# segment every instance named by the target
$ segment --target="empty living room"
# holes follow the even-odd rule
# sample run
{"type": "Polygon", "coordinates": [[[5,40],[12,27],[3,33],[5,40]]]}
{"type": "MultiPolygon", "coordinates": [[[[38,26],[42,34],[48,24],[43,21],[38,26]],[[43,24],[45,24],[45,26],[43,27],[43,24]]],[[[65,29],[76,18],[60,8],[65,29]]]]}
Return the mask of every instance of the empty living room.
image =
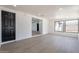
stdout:
{"type": "Polygon", "coordinates": [[[0,0],[0,59],[79,59],[79,54],[78,56],[79,50],[79,0],[0,0]]]}
{"type": "Polygon", "coordinates": [[[79,30],[79,6],[77,5],[0,5],[0,52],[3,53],[78,53],[79,51],[79,34],[78,36],[79,30]]]}

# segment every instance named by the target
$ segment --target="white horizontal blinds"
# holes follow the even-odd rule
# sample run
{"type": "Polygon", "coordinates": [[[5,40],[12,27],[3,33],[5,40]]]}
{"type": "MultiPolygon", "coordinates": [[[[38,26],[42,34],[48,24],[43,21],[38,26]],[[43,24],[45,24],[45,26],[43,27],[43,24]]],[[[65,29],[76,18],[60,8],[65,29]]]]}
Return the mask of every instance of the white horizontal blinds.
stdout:
{"type": "Polygon", "coordinates": [[[66,32],[78,32],[78,20],[68,20],[70,21],[66,21],[66,32]]]}

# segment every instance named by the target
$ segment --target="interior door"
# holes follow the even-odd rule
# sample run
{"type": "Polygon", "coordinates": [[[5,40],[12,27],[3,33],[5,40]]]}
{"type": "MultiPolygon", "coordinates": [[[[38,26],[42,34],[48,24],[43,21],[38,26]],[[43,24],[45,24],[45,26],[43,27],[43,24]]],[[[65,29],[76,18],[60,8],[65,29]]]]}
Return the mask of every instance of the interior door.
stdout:
{"type": "Polygon", "coordinates": [[[2,16],[2,42],[10,41],[11,40],[15,40],[15,13],[7,12],[8,11],[3,11],[1,12],[2,16]]]}

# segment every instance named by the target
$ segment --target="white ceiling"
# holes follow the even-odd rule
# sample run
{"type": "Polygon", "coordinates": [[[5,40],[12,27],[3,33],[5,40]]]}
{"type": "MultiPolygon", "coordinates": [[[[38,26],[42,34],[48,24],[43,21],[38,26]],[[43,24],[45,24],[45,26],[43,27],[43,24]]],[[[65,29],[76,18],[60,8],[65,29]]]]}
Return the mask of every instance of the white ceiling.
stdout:
{"type": "Polygon", "coordinates": [[[62,9],[66,9],[67,8],[72,7],[72,5],[18,5],[15,7],[11,5],[3,5],[1,6],[6,7],[12,9],[21,11],[25,12],[38,16],[51,19],[54,17],[56,12],[62,9]]]}

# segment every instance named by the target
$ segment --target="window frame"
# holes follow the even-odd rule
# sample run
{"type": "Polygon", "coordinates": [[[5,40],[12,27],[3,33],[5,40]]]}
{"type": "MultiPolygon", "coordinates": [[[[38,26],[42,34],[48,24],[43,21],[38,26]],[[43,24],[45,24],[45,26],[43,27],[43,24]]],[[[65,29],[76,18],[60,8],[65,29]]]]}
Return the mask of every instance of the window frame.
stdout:
{"type": "Polygon", "coordinates": [[[54,32],[60,32],[71,33],[79,33],[79,19],[68,19],[66,20],[54,21],[54,32]],[[74,20],[78,20],[78,32],[66,32],[66,21],[73,21],[74,20]],[[57,31],[55,30],[56,24],[56,22],[59,22],[62,21],[64,22],[63,27],[63,31],[57,31]]]}

